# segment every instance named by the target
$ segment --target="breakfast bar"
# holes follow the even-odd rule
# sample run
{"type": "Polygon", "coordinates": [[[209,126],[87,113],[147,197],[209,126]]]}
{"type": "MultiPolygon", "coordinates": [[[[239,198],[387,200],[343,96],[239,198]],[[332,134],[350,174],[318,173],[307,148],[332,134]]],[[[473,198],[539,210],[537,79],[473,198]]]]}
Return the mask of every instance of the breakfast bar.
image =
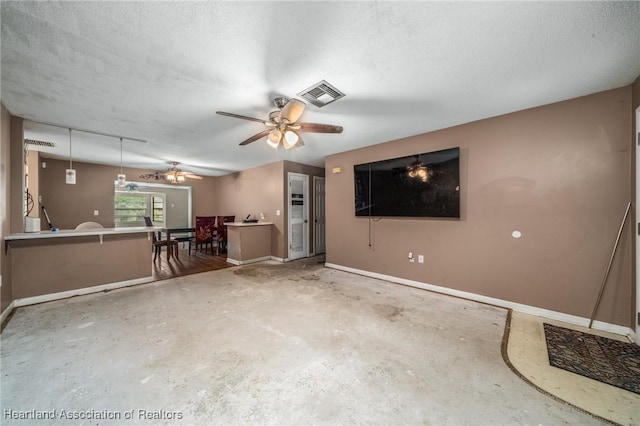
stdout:
{"type": "Polygon", "coordinates": [[[152,232],[160,230],[156,227],[132,227],[130,228],[107,228],[80,230],[43,231],[31,233],[19,233],[6,236],[3,255],[11,257],[9,262],[13,285],[13,296],[17,306],[123,287],[152,281],[152,265],[149,259],[152,243],[152,232]]]}
{"type": "Polygon", "coordinates": [[[257,262],[271,259],[271,235],[273,222],[251,222],[247,223],[241,222],[224,223],[227,227],[227,239],[228,243],[227,252],[227,262],[238,265],[257,262]]]}

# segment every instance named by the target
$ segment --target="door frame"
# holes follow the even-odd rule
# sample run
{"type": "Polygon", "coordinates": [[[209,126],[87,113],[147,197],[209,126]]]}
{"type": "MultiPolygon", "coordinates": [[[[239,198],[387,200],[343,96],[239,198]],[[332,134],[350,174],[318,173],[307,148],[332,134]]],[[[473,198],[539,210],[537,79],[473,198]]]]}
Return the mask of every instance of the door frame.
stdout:
{"type": "Polygon", "coordinates": [[[324,236],[325,234],[324,241],[325,243],[322,251],[318,251],[318,236],[317,232],[318,222],[317,224],[318,218],[317,214],[318,205],[317,200],[318,196],[317,189],[317,183],[321,181],[322,183],[323,192],[322,196],[324,199],[326,188],[326,181],[325,177],[317,176],[313,176],[313,204],[314,208],[313,213],[313,235],[314,253],[315,255],[327,252],[326,251],[326,205],[323,201],[322,205],[323,209],[323,213],[322,217],[325,222],[321,225],[325,227],[324,236]]]}
{"type": "Polygon", "coordinates": [[[310,202],[309,197],[309,175],[291,172],[288,172],[287,177],[287,246],[287,260],[294,260],[309,257],[309,206],[310,202]],[[291,242],[292,230],[291,209],[292,187],[291,183],[293,178],[301,178],[303,182],[303,198],[304,202],[303,207],[303,256],[292,258],[292,246],[291,242]]]}

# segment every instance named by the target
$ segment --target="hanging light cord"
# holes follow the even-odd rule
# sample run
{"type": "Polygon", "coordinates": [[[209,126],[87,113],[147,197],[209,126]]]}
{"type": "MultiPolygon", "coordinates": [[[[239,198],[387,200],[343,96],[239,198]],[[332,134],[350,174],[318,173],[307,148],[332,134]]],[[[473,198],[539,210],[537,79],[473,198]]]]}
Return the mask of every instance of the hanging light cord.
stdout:
{"type": "Polygon", "coordinates": [[[72,130],[73,129],[69,128],[69,132],[70,146],[70,157],[69,155],[70,163],[70,169],[73,169],[72,160],[72,149],[71,134],[72,130]]]}
{"type": "Polygon", "coordinates": [[[123,140],[121,136],[120,140],[120,144],[121,158],[121,168],[120,173],[123,174],[123,167],[122,154],[122,146],[123,140]]]}

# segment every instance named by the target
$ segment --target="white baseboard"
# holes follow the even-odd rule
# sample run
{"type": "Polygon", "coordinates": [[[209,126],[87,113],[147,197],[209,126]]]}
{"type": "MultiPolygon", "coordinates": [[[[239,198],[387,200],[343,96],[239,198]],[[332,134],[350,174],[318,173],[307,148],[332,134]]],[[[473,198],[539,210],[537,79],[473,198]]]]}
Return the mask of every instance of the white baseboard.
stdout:
{"type": "Polygon", "coordinates": [[[14,300],[13,303],[15,307],[19,307],[68,298],[76,296],[83,295],[132,286],[152,282],[154,278],[151,276],[118,282],[95,286],[48,294],[14,300]]]}
{"type": "Polygon", "coordinates": [[[276,261],[283,263],[287,261],[289,259],[279,258],[281,257],[270,256],[270,259],[276,261]]]}
{"type": "MultiPolygon", "coordinates": [[[[588,327],[590,319],[537,307],[531,306],[509,301],[485,296],[449,288],[406,279],[348,267],[331,263],[325,263],[326,267],[369,277],[383,280],[431,291],[510,309],[520,312],[581,326],[588,327]]],[[[625,336],[634,341],[635,333],[631,328],[624,326],[598,321],[594,321],[592,328],[603,331],[625,336]]]]}
{"type": "Polygon", "coordinates": [[[15,307],[15,301],[12,301],[9,305],[0,315],[0,324],[2,324],[11,313],[15,307]]]}
{"type": "Polygon", "coordinates": [[[260,262],[267,260],[271,260],[273,258],[270,256],[265,256],[263,257],[245,260],[239,260],[227,258],[227,262],[236,265],[243,265],[260,262]]]}

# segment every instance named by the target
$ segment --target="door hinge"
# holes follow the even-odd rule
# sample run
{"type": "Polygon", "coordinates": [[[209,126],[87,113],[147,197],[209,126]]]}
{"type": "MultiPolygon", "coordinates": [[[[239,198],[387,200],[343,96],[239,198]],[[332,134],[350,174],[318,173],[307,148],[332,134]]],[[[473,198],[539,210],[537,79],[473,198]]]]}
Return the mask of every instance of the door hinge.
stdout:
{"type": "Polygon", "coordinates": [[[637,321],[637,325],[640,325],[640,312],[638,312],[637,317],[638,315],[637,321]]]}

